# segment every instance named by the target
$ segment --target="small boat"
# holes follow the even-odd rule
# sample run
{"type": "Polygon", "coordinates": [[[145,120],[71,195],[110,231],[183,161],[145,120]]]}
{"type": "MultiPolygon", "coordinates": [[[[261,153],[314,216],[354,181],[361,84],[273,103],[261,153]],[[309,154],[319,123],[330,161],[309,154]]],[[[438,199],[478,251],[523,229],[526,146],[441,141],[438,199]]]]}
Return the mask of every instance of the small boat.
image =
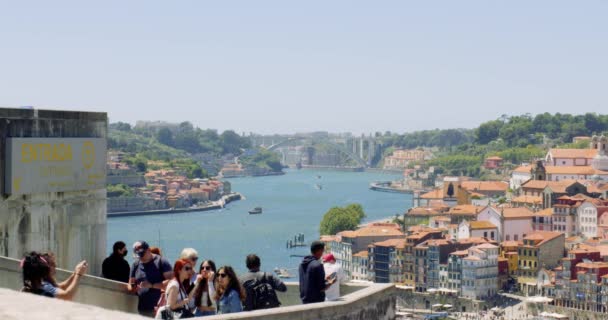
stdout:
{"type": "Polygon", "coordinates": [[[249,211],[249,214],[260,214],[262,213],[262,209],[261,207],[257,207],[249,211]]]}
{"type": "Polygon", "coordinates": [[[283,268],[275,268],[274,272],[276,273],[279,278],[292,278],[293,276],[289,273],[287,269],[283,268]]]}
{"type": "Polygon", "coordinates": [[[316,184],[316,188],[320,190],[322,190],[322,188],[323,188],[321,184],[316,184]]]}
{"type": "Polygon", "coordinates": [[[321,175],[317,175],[317,178],[320,179],[323,177],[321,175]]]}

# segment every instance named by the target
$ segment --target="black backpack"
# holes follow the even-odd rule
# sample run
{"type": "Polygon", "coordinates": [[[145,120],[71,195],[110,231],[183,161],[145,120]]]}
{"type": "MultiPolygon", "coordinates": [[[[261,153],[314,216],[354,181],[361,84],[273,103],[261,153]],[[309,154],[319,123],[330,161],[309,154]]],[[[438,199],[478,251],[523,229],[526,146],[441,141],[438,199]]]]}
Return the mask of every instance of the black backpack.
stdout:
{"type": "Polygon", "coordinates": [[[256,279],[248,280],[243,284],[247,295],[245,305],[245,310],[250,311],[250,310],[267,309],[279,307],[281,304],[272,285],[268,282],[266,273],[265,272],[261,280],[256,279]]]}

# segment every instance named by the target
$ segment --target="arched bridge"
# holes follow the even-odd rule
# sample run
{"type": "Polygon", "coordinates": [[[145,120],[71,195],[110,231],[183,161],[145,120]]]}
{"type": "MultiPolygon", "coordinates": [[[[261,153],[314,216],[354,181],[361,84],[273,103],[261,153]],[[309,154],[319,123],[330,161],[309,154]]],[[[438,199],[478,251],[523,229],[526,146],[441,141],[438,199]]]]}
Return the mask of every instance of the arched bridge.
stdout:
{"type": "Polygon", "coordinates": [[[343,146],[332,141],[328,139],[317,139],[310,137],[300,136],[302,137],[291,137],[278,143],[276,143],[266,148],[268,151],[272,151],[280,147],[287,145],[292,142],[296,141],[309,140],[321,142],[328,144],[354,161],[362,167],[367,167],[368,163],[362,158],[358,155],[350,151],[343,146]]]}

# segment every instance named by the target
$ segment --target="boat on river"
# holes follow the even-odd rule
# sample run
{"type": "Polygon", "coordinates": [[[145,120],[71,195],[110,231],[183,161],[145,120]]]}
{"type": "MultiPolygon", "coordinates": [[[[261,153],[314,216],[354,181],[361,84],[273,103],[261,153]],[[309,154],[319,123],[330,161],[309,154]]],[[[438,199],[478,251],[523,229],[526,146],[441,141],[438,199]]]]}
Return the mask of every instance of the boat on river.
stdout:
{"type": "Polygon", "coordinates": [[[261,207],[256,207],[248,212],[250,213],[248,214],[261,214],[263,210],[262,209],[261,207]]]}
{"type": "Polygon", "coordinates": [[[293,277],[286,268],[275,268],[274,271],[280,279],[281,278],[293,278],[293,277]]]}

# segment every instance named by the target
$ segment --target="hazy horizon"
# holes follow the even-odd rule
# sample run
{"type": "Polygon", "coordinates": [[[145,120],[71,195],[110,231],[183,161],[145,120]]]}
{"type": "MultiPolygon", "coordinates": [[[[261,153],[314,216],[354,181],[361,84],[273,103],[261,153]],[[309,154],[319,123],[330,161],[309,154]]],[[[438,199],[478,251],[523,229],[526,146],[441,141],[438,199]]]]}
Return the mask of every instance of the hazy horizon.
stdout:
{"type": "Polygon", "coordinates": [[[608,55],[608,2],[516,1],[501,3],[478,1],[421,3],[394,1],[378,3],[348,1],[292,3],[279,1],[233,2],[209,2],[107,1],[100,3],[61,1],[37,1],[5,2],[0,6],[0,106],[108,112],[111,122],[123,121],[133,124],[138,120],[178,122],[189,121],[198,127],[261,134],[325,131],[334,133],[351,132],[355,134],[391,131],[399,133],[440,128],[472,128],[503,115],[539,114],[544,112],[580,114],[607,111],[608,55]]]}

